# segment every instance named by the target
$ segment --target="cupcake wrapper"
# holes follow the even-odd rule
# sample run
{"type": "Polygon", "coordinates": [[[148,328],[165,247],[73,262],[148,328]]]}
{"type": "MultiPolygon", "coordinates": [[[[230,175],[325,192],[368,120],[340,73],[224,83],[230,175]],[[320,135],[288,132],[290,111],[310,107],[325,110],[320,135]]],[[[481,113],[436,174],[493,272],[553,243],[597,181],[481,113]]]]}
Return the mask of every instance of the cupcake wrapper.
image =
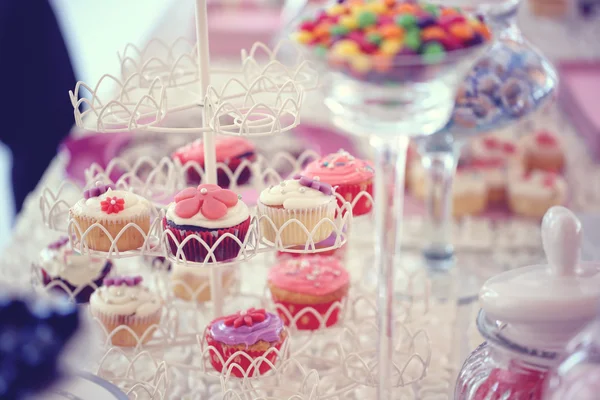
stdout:
{"type": "MultiPolygon", "coordinates": [[[[290,210],[266,206],[259,202],[258,206],[259,214],[267,217],[274,223],[276,230],[274,229],[270,222],[264,218],[260,218],[261,234],[265,239],[277,245],[277,233],[286,222],[292,219],[296,219],[305,226],[309,233],[312,233],[312,239],[315,244],[328,238],[334,230],[333,224],[326,222],[322,223],[317,230],[313,230],[322,220],[328,218],[334,222],[337,203],[332,202],[317,208],[302,210],[290,210]]],[[[309,237],[298,223],[290,223],[281,231],[280,236],[281,242],[283,246],[306,245],[309,240],[309,237]]]]}
{"type": "MultiPolygon", "coordinates": [[[[343,299],[340,299],[326,303],[305,305],[274,299],[274,303],[283,306],[293,318],[302,313],[304,314],[291,327],[300,330],[316,330],[321,328],[321,322],[313,313],[309,312],[304,313],[304,309],[313,309],[320,315],[324,317],[329,310],[330,310],[334,303],[339,302],[341,303],[343,299]]],[[[325,326],[328,327],[332,326],[338,322],[341,307],[335,307],[325,322],[325,326]]],[[[279,308],[277,308],[277,312],[284,322],[286,326],[291,326],[291,322],[286,314],[279,308]]]]}
{"type": "MultiPolygon", "coordinates": [[[[252,377],[255,373],[255,367],[251,365],[252,361],[245,357],[240,356],[228,363],[231,356],[241,350],[223,344],[213,339],[210,335],[207,329],[206,341],[209,346],[213,346],[218,353],[222,358],[226,366],[225,371],[218,357],[215,355],[213,350],[209,350],[210,361],[215,370],[220,373],[226,373],[231,367],[231,375],[241,378],[245,376],[252,377]],[[238,365],[241,369],[231,366],[233,365],[238,365]]],[[[254,360],[265,355],[266,351],[258,351],[247,349],[243,351],[254,360]]],[[[261,375],[271,370],[271,366],[266,362],[262,362],[257,365],[259,374],[261,375]]],[[[275,365],[278,354],[272,351],[264,358],[275,365]]],[[[271,346],[279,351],[284,341],[281,341],[271,346]]]]}
{"type": "MultiPolygon", "coordinates": [[[[366,192],[373,196],[373,182],[371,180],[360,184],[346,185],[337,185],[336,193],[345,199],[344,200],[351,203],[361,192],[366,192]]],[[[371,199],[363,195],[353,207],[353,215],[356,216],[367,214],[372,210],[373,206],[371,199]]],[[[343,202],[338,197],[338,206],[343,207],[343,202]]]]}
{"type": "MultiPolygon", "coordinates": [[[[130,217],[126,219],[116,221],[110,220],[101,220],[80,215],[75,215],[71,214],[72,219],[77,222],[81,230],[80,232],[74,225],[70,227],[70,232],[74,233],[79,241],[87,229],[95,223],[98,223],[105,227],[114,240],[124,227],[130,223],[136,223],[147,236],[150,228],[150,214],[130,217]]],[[[119,252],[138,249],[144,245],[144,236],[134,227],[129,227],[121,236],[113,248],[113,251],[118,248],[119,252]]],[[[87,246],[92,250],[105,251],[109,251],[113,243],[100,227],[95,227],[85,236],[84,240],[87,246]]]]}
{"type": "Polygon", "coordinates": [[[137,315],[120,315],[108,314],[92,309],[92,315],[100,320],[106,329],[113,345],[124,347],[136,347],[140,342],[129,330],[120,330],[114,333],[113,332],[121,326],[127,326],[132,329],[141,341],[142,344],[147,343],[152,337],[156,330],[156,325],[160,324],[161,310],[147,316],[141,317],[137,315]]]}
{"type": "MultiPolygon", "coordinates": [[[[251,219],[249,218],[245,221],[233,227],[207,231],[188,229],[180,229],[183,227],[172,226],[168,224],[166,218],[163,218],[163,228],[173,233],[179,244],[181,244],[185,238],[191,235],[197,235],[207,244],[209,248],[213,247],[220,237],[228,233],[233,235],[243,242],[249,230],[251,219]]],[[[199,240],[195,239],[190,239],[183,247],[182,252],[188,262],[205,262],[203,261],[212,262],[212,257],[207,258],[209,252],[199,240]]],[[[231,237],[227,237],[219,243],[217,247],[213,249],[213,253],[217,262],[229,260],[235,258],[239,255],[241,248],[239,244],[231,237]]],[[[177,256],[178,244],[167,234],[170,250],[173,255],[177,256]]]]}
{"type": "MultiPolygon", "coordinates": [[[[96,288],[101,286],[104,279],[110,272],[113,266],[112,262],[108,261],[105,266],[96,279],[91,281],[93,284],[86,284],[74,297],[75,302],[79,304],[88,303],[91,295],[96,289],[96,288]]],[[[66,280],[60,277],[52,277],[47,271],[40,267],[42,278],[42,282],[44,286],[48,286],[53,282],[60,282],[65,286],[66,286],[69,292],[66,291],[62,285],[53,286],[51,290],[65,294],[69,296],[81,286],[75,286],[66,280]]]]}

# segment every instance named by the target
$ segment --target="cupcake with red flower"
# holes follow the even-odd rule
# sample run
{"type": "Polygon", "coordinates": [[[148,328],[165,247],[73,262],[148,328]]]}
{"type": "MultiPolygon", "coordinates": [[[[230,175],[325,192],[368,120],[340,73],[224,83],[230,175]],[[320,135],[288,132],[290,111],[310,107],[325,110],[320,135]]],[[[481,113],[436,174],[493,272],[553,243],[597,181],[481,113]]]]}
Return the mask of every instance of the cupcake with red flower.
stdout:
{"type": "MultiPolygon", "coordinates": [[[[340,195],[343,200],[347,202],[353,203],[353,215],[356,216],[365,214],[371,211],[372,207],[373,186],[374,170],[371,163],[354,157],[344,150],[341,150],[336,153],[330,154],[321,159],[314,161],[307,165],[302,174],[307,177],[313,179],[317,179],[336,188],[336,193],[340,195]]],[[[343,201],[338,196],[338,204],[341,208],[343,201]]]]}
{"type": "Polygon", "coordinates": [[[142,197],[131,192],[120,190],[115,190],[114,186],[97,183],[95,187],[84,192],[84,198],[77,202],[69,211],[70,218],[69,231],[75,235],[79,240],[83,240],[90,249],[102,251],[116,251],[120,252],[137,249],[143,246],[150,228],[150,222],[152,207],[149,201],[142,197]]]}
{"type": "Polygon", "coordinates": [[[230,371],[236,377],[253,376],[266,373],[271,369],[271,365],[263,360],[267,360],[272,364],[276,363],[279,351],[287,338],[287,333],[279,316],[261,309],[252,308],[231,315],[219,318],[210,323],[205,331],[206,344],[211,347],[209,351],[210,361],[216,371],[226,374],[230,371]],[[257,362],[258,357],[263,358],[257,362]]]}
{"type": "Polygon", "coordinates": [[[63,237],[49,245],[41,251],[38,263],[35,265],[39,270],[43,285],[50,289],[63,292],[72,297],[78,303],[87,303],[93,291],[101,285],[104,278],[109,274],[113,267],[113,264],[111,260],[75,253],[71,247],[67,237],[63,237]]]}
{"type": "Polygon", "coordinates": [[[210,262],[225,261],[237,257],[250,227],[251,218],[248,206],[232,191],[225,189],[213,184],[203,184],[196,187],[188,188],[175,195],[175,201],[169,205],[163,223],[171,252],[178,258],[190,262],[210,262]]]}
{"type": "Polygon", "coordinates": [[[338,259],[333,257],[321,257],[310,255],[305,257],[285,260],[275,265],[269,270],[268,285],[273,300],[278,306],[278,312],[287,325],[291,325],[301,330],[316,330],[324,326],[328,327],[337,323],[342,303],[346,297],[349,289],[349,274],[338,259]],[[290,321],[290,317],[294,322],[290,321]]]}
{"type": "MultiPolygon", "coordinates": [[[[255,148],[253,144],[247,140],[240,137],[220,137],[215,140],[216,160],[218,164],[217,175],[217,183],[223,187],[228,187],[232,184],[242,185],[248,181],[251,175],[249,164],[256,160],[255,148]],[[242,167],[241,164],[245,161],[247,165],[242,167]],[[228,173],[227,168],[232,173],[231,177],[228,173]]],[[[204,169],[204,148],[202,140],[197,140],[176,150],[172,155],[173,159],[179,160],[184,167],[188,164],[187,176],[189,184],[197,184],[201,182],[201,178],[198,170],[193,167],[194,164],[204,169]]]]}
{"type": "Polygon", "coordinates": [[[523,137],[521,142],[525,150],[526,167],[531,170],[538,169],[556,172],[560,171],[564,168],[565,160],[565,156],[562,144],[557,135],[547,131],[540,131],[533,134],[523,137]]]}

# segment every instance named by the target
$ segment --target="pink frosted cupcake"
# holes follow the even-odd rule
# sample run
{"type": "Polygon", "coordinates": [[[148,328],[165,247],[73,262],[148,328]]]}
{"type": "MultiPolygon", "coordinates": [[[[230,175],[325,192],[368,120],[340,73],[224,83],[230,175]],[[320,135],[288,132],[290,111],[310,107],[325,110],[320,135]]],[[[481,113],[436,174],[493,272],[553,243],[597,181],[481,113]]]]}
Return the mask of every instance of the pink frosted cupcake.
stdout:
{"type": "MultiPolygon", "coordinates": [[[[317,177],[322,182],[327,183],[336,188],[336,193],[340,195],[348,202],[353,202],[360,192],[365,192],[373,196],[373,184],[374,170],[371,163],[363,160],[357,159],[344,150],[341,150],[336,153],[331,154],[319,160],[315,160],[308,165],[301,174],[313,179],[317,177]]],[[[363,195],[353,207],[353,216],[362,215],[370,212],[372,208],[372,204],[371,199],[363,195]]],[[[338,203],[341,208],[342,201],[338,199],[338,203]]]]}
{"type": "MultiPolygon", "coordinates": [[[[216,139],[216,162],[226,164],[233,174],[239,173],[235,182],[238,186],[245,183],[249,180],[251,173],[250,168],[244,167],[241,171],[237,171],[238,168],[245,159],[252,163],[256,160],[255,149],[254,145],[247,140],[239,137],[221,137],[216,139]]],[[[189,162],[196,162],[200,167],[204,168],[204,148],[202,140],[198,140],[191,143],[178,149],[173,153],[172,157],[178,160],[184,165],[189,162]]],[[[230,177],[222,168],[218,168],[218,185],[224,187],[229,187],[231,183],[230,177]]],[[[188,170],[188,181],[191,183],[200,183],[200,176],[193,167],[188,170]]]]}
{"type": "MultiPolygon", "coordinates": [[[[268,285],[274,302],[286,309],[293,319],[297,314],[302,314],[296,322],[296,327],[301,330],[315,330],[321,326],[320,321],[313,313],[304,311],[308,309],[314,309],[322,318],[326,317],[325,326],[332,326],[338,321],[340,308],[333,307],[336,302],[342,303],[347,295],[350,281],[349,275],[338,259],[333,257],[322,257],[311,255],[302,258],[288,259],[277,264],[270,269],[268,277],[268,285]]],[[[291,322],[285,312],[278,310],[279,314],[288,326],[291,322]]]]}
{"type": "MultiPolygon", "coordinates": [[[[178,247],[189,235],[198,235],[213,251],[215,261],[225,261],[237,257],[240,251],[240,246],[236,240],[229,236],[220,241],[215,249],[214,244],[225,235],[229,234],[243,242],[249,229],[251,219],[248,206],[239,199],[237,194],[231,191],[212,184],[203,184],[195,188],[187,188],[175,196],[175,201],[169,205],[163,223],[164,229],[173,235],[167,234],[172,255],[177,255],[178,247]],[[179,242],[174,242],[173,237],[179,242]]],[[[183,245],[183,249],[178,258],[196,262],[213,261],[204,245],[193,237],[183,245]]]]}

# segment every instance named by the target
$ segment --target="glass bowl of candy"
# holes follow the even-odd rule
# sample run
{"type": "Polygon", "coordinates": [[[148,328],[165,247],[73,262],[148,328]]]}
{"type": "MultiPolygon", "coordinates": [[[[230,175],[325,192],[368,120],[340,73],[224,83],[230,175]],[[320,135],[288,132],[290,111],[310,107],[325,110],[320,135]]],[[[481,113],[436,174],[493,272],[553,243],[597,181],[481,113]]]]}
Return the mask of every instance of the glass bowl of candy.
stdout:
{"type": "Polygon", "coordinates": [[[322,69],[325,103],[334,115],[334,122],[350,132],[369,135],[376,129],[379,133],[418,135],[435,133],[447,123],[453,108],[457,86],[490,43],[491,33],[483,19],[457,9],[438,5],[407,3],[395,0],[348,0],[328,6],[300,22],[294,30],[293,38],[302,45],[311,59],[322,69]]]}

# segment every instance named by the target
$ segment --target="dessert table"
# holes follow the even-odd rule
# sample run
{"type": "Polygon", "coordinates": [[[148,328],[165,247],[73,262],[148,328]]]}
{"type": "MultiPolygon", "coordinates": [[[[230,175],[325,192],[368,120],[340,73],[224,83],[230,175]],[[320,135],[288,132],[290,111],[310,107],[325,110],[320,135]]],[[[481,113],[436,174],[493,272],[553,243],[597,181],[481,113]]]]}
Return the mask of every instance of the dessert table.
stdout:
{"type": "MultiPolygon", "coordinates": [[[[482,282],[498,272],[543,261],[538,221],[510,218],[492,221],[484,217],[470,217],[454,223],[453,236],[457,250],[457,267],[449,272],[434,273],[412,266],[419,264],[420,247],[423,242],[423,223],[421,215],[409,212],[404,217],[403,253],[398,268],[395,299],[397,311],[408,316],[400,324],[411,332],[413,343],[420,332],[425,337],[429,351],[426,376],[397,390],[399,399],[452,399],[455,378],[465,357],[481,340],[473,324],[478,307],[476,300],[477,291],[482,282]]],[[[56,191],[65,177],[66,154],[62,153],[55,158],[35,190],[27,199],[16,222],[12,238],[3,255],[0,271],[0,280],[17,286],[31,287],[31,265],[42,248],[58,237],[58,233],[49,230],[44,226],[40,209],[40,198],[48,187],[56,191]]],[[[567,178],[571,194],[568,206],[578,213],[593,213],[600,210],[600,167],[591,159],[568,119],[556,105],[512,130],[551,129],[564,138],[567,157],[567,178]]],[[[160,359],[170,367],[169,378],[152,380],[143,373],[159,376],[159,372],[149,372],[152,363],[139,359],[136,367],[144,372],[137,372],[166,394],[164,398],[223,398],[222,390],[229,385],[212,376],[200,375],[183,366],[196,360],[196,356],[178,352],[151,354],[152,359],[160,359]]],[[[373,247],[372,238],[357,233],[372,231],[372,221],[366,216],[355,221],[356,227],[350,234],[346,266],[351,273],[353,306],[365,313],[364,319],[373,318],[367,305],[360,305],[360,299],[375,298],[375,273],[372,267],[373,247]]],[[[271,254],[257,256],[240,266],[240,295],[227,305],[232,309],[264,294],[267,269],[274,260],[271,254]]],[[[320,398],[364,399],[374,397],[375,388],[344,380],[337,381],[339,376],[328,370],[320,377],[320,398]]],[[[103,360],[92,358],[84,367],[111,381],[119,378],[103,360]]],[[[308,107],[302,120],[317,124],[326,123],[327,117],[319,107],[308,107]]],[[[306,340],[316,345],[339,333],[336,328],[306,340]]],[[[133,272],[147,267],[141,260],[118,260],[133,272]]],[[[272,141],[286,141],[285,136],[278,136],[272,141]]],[[[303,393],[298,398],[313,398],[303,393]]],[[[407,366],[410,374],[415,366],[407,366]]],[[[319,371],[320,365],[312,364],[319,371]]],[[[138,376],[131,379],[143,380],[138,376]]]]}

